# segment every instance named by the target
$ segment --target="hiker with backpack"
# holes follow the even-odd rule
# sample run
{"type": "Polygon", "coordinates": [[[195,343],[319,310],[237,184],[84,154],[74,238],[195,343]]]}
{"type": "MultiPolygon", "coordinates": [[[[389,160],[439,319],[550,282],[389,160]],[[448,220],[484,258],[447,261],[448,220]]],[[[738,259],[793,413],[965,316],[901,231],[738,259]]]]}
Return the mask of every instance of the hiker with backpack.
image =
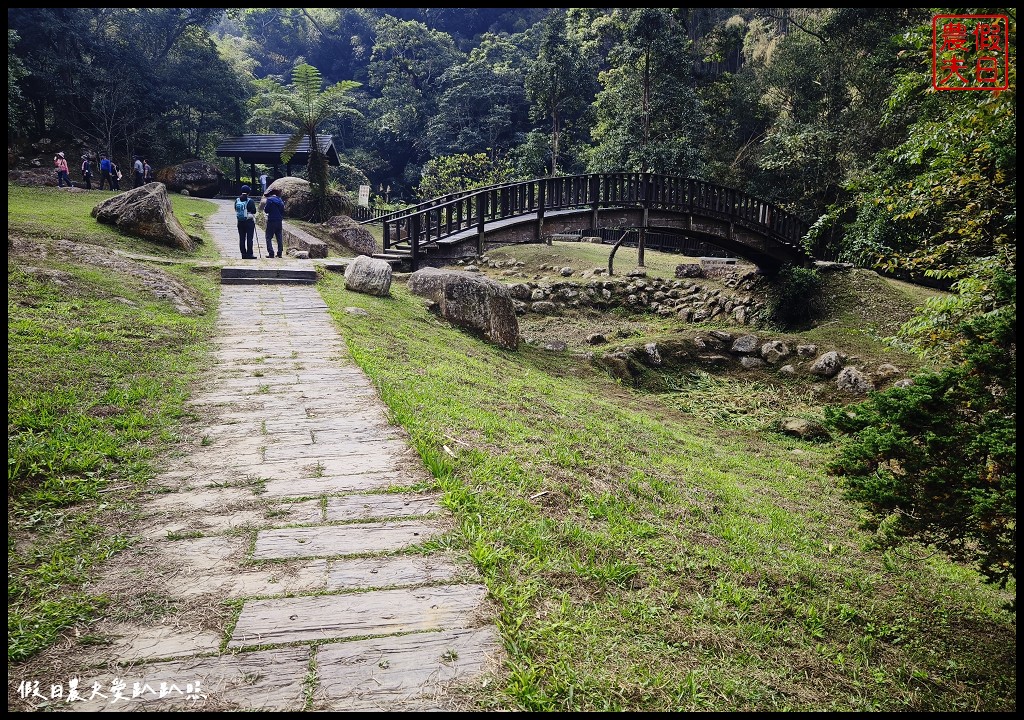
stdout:
{"type": "Polygon", "coordinates": [[[256,259],[253,253],[255,230],[255,216],[257,212],[257,204],[249,195],[251,188],[247,185],[243,185],[240,189],[240,194],[235,203],[235,207],[240,251],[242,259],[256,259]]]}
{"type": "Polygon", "coordinates": [[[88,155],[83,155],[81,168],[85,189],[91,190],[92,166],[91,161],[88,155]]]}
{"type": "Polygon", "coordinates": [[[101,153],[100,157],[99,168],[101,172],[101,177],[99,186],[99,190],[103,190],[105,186],[112,190],[115,188],[111,176],[111,162],[105,153],[101,153]]]}
{"type": "Polygon", "coordinates": [[[56,171],[58,183],[58,187],[64,187],[65,182],[68,188],[75,187],[70,179],[68,165],[63,151],[59,151],[54,158],[54,164],[56,171]]]}
{"type": "Polygon", "coordinates": [[[119,183],[122,178],[122,174],[112,158],[110,161],[110,175],[111,189],[115,191],[120,191],[119,183]]]}
{"type": "Polygon", "coordinates": [[[269,258],[275,258],[273,239],[277,236],[277,258],[281,258],[283,254],[283,222],[285,207],[279,189],[271,187],[266,191],[263,203],[263,209],[267,217],[265,231],[265,236],[269,258]]]}

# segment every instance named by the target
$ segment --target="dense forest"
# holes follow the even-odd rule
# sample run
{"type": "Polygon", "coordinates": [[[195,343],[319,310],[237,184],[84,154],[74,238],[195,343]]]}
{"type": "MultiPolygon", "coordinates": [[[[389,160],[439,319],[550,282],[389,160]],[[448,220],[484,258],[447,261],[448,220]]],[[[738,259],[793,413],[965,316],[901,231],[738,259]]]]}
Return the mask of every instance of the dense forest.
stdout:
{"type": "Polygon", "coordinates": [[[949,536],[956,547],[969,535],[971,554],[981,546],[983,570],[996,581],[1015,574],[1015,9],[951,10],[920,8],[49,8],[13,8],[9,16],[9,168],[40,154],[51,143],[124,157],[144,153],[157,168],[195,157],[215,163],[214,149],[223,138],[240,134],[286,132],[268,105],[276,89],[293,82],[293,70],[303,63],[319,70],[326,89],[345,82],[352,111],[325,119],[318,131],[331,134],[344,162],[334,179],[344,185],[363,175],[386,201],[411,202],[467,186],[553,174],[632,171],[691,176],[734,187],[796,213],[813,225],[804,243],[816,254],[918,281],[931,280],[955,291],[908,328],[904,340],[950,361],[950,371],[887,405],[879,403],[855,417],[836,418],[854,431],[878,430],[844,469],[865,478],[860,498],[889,508],[924,502],[943,506],[934,518],[906,515],[907,532],[947,533],[951,517],[973,518],[949,536]],[[984,27],[974,22],[961,40],[942,34],[946,55],[935,55],[933,18],[940,14],[991,17],[984,27]],[[965,54],[964,79],[990,84],[980,92],[938,92],[935,70],[961,71],[949,57],[960,48],[965,54]],[[915,454],[904,452],[924,432],[948,438],[953,427],[964,434],[915,454]],[[935,486],[952,482],[965,488],[940,502],[935,486]],[[918,474],[918,486],[899,486],[894,478],[918,474]]]}

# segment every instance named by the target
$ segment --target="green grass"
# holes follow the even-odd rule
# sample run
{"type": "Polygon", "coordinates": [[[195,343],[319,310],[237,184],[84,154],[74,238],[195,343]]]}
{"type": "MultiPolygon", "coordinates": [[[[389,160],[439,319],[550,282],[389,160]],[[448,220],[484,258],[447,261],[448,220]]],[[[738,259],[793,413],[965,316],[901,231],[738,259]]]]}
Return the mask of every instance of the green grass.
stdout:
{"type": "MultiPolygon", "coordinates": [[[[496,349],[436,318],[397,280],[388,299],[347,292],[342,277],[327,272],[319,286],[353,357],[371,377],[395,419],[406,428],[456,520],[456,528],[435,543],[471,556],[489,588],[508,659],[492,683],[465,687],[466,699],[483,709],[554,711],[1007,711],[1016,709],[1015,620],[1001,606],[1012,595],[983,584],[977,574],[921,547],[881,551],[824,467],[837,449],[834,443],[802,441],[775,433],[772,421],[783,414],[815,414],[819,409],[805,386],[748,375],[675,372],[645,390],[617,384],[579,353],[551,353],[524,343],[517,352],[496,349]],[[344,312],[350,305],[367,309],[366,318],[344,312]]],[[[192,380],[207,361],[217,292],[212,275],[191,265],[209,257],[210,242],[191,255],[130,239],[88,217],[100,194],[9,188],[9,663],[29,658],[102,613],[118,617],[105,598],[84,590],[92,573],[134,540],[124,534],[133,513],[133,496],[152,476],[160,453],[174,443],[192,380]],[[184,316],[130,273],[61,252],[62,240],[86,249],[101,245],[162,260],[148,265],[193,288],[208,311],[184,316]],[[18,253],[28,240],[50,252],[18,253]]],[[[827,322],[808,332],[809,340],[884,357],[891,315],[920,299],[858,278],[836,301],[827,322]],[[865,318],[857,295],[867,289],[881,298],[876,316],[865,318]]],[[[501,250],[523,261],[531,276],[543,266],[606,267],[608,247],[560,243],[501,250]]],[[[630,329],[630,345],[671,333],[662,318],[621,316],[616,323],[630,329]]],[[[648,274],[669,277],[681,257],[647,252],[648,274]]],[[[206,201],[174,197],[175,214],[210,213],[206,201]]],[[[155,595],[147,601],[153,618],[168,612],[168,599],[155,595]]],[[[625,247],[616,256],[617,274],[636,265],[625,247]]],[[[264,481],[253,476],[245,484],[258,494],[264,481]]]]}
{"type": "MultiPolygon", "coordinates": [[[[822,470],[835,446],[792,439],[767,429],[779,415],[816,410],[803,391],[760,381],[697,375],[671,392],[648,393],[621,387],[577,355],[548,353],[526,344],[514,352],[497,349],[434,318],[401,282],[392,284],[392,298],[376,298],[347,292],[342,279],[327,275],[320,286],[351,353],[373,380],[444,490],[444,504],[454,513],[466,550],[479,568],[498,607],[498,624],[509,656],[499,692],[469,690],[480,706],[542,711],[1008,710],[1015,706],[1015,624],[1001,606],[1011,596],[983,584],[974,572],[933,557],[882,555],[858,524],[858,510],[841,499],[841,487],[822,470]],[[367,309],[366,317],[343,312],[350,305],[367,309]]],[[[507,250],[538,267],[553,262],[540,245],[507,250]]]]}
{"type": "Polygon", "coordinates": [[[54,188],[30,188],[8,183],[9,230],[15,229],[22,237],[70,240],[77,243],[96,244],[132,253],[188,262],[199,260],[217,260],[219,256],[216,248],[204,226],[204,220],[217,209],[214,203],[198,198],[169,194],[175,216],[187,233],[206,240],[191,253],[163,246],[124,234],[113,226],[97,222],[90,214],[94,207],[120,193],[97,190],[79,193],[73,193],[54,188]]]}
{"type": "MultiPolygon", "coordinates": [[[[139,263],[92,265],[83,260],[93,248],[109,247],[160,258],[190,260],[186,254],[133,239],[90,218],[89,211],[106,193],[70,193],[49,189],[29,189],[9,185],[8,324],[8,472],[9,662],[24,659],[53,644],[68,627],[89,621],[105,604],[105,598],[81,591],[91,569],[131,544],[118,530],[131,512],[131,498],[153,474],[153,457],[173,442],[192,380],[204,364],[216,308],[216,286],[208,275],[191,272],[187,265],[158,266],[169,280],[190,286],[207,311],[203,314],[182,315],[171,302],[150,292],[133,271],[139,263]]],[[[175,213],[195,212],[208,215],[214,204],[174,197],[175,213]]],[[[200,250],[191,259],[208,257],[200,250]]]]}

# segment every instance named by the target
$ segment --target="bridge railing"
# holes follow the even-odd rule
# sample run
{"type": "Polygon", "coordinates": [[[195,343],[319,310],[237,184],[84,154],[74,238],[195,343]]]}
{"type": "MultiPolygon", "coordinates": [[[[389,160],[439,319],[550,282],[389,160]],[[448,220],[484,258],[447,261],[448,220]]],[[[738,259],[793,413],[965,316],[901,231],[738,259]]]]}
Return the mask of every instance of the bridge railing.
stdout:
{"type": "Polygon", "coordinates": [[[809,225],[794,215],[740,191],[695,179],[646,173],[600,173],[594,174],[540,178],[521,182],[496,185],[443,198],[436,198],[382,219],[384,249],[407,244],[412,252],[414,266],[421,249],[455,233],[476,229],[482,238],[487,223],[526,215],[542,219],[547,212],[565,210],[631,208],[700,214],[740,223],[782,244],[797,248],[809,225]]]}

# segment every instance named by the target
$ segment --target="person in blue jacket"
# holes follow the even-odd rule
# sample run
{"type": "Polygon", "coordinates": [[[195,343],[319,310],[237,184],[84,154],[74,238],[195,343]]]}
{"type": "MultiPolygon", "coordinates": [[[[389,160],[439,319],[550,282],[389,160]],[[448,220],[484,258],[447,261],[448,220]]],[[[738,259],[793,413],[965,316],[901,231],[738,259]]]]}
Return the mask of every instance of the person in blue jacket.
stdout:
{"type": "Polygon", "coordinates": [[[280,191],[276,188],[271,187],[266,192],[264,200],[264,211],[267,217],[265,234],[269,259],[275,257],[273,239],[277,235],[277,258],[283,257],[283,223],[285,208],[284,203],[280,196],[280,191]]]}

